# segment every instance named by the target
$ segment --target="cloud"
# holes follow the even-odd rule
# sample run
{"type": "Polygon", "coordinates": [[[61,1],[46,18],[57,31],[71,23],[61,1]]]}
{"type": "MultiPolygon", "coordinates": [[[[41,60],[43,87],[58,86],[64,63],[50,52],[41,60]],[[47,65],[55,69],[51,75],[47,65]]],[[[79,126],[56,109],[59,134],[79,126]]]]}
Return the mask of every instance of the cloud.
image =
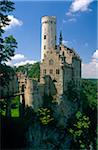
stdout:
{"type": "Polygon", "coordinates": [[[62,44],[65,44],[63,45],[68,46],[69,42],[70,41],[64,40],[63,39],[62,44]]]}
{"type": "Polygon", "coordinates": [[[76,18],[71,18],[67,20],[70,22],[76,22],[76,18]]]}
{"type": "Polygon", "coordinates": [[[37,62],[38,61],[32,60],[30,60],[27,58],[22,54],[15,54],[15,56],[11,58],[11,60],[7,62],[6,61],[6,65],[12,66],[12,67],[14,66],[19,67],[17,66],[22,66],[28,63],[29,64],[33,64],[37,62]]]}
{"type": "Polygon", "coordinates": [[[72,47],[74,41],[74,39],[72,43],[72,41],[64,40],[63,39],[62,44],[64,44],[66,46],[72,47]]]}
{"type": "Polygon", "coordinates": [[[98,50],[96,50],[93,55],[94,56],[92,56],[94,60],[95,58],[98,62],[98,50]]]}
{"type": "Polygon", "coordinates": [[[93,53],[92,57],[91,62],[87,63],[83,63],[82,66],[82,77],[85,78],[97,78],[98,80],[98,50],[97,50],[93,53]]]}
{"type": "Polygon", "coordinates": [[[70,18],[68,19],[65,20],[64,18],[62,22],[64,23],[62,24],[64,24],[68,22],[76,22],[78,20],[75,18],[70,18]]]}
{"type": "Polygon", "coordinates": [[[22,54],[15,54],[14,58],[13,56],[12,59],[13,60],[18,60],[25,59],[25,56],[22,54]]]}
{"type": "Polygon", "coordinates": [[[90,2],[91,3],[95,0],[74,0],[71,5],[70,7],[69,14],[71,13],[80,12],[78,11],[82,12],[87,11],[91,11],[91,9],[89,9],[90,2]]]}
{"type": "Polygon", "coordinates": [[[7,25],[4,27],[2,28],[5,30],[11,29],[12,28],[16,26],[20,26],[24,23],[22,21],[16,18],[12,15],[9,15],[8,17],[10,20],[9,25],[7,25]]]}
{"type": "Polygon", "coordinates": [[[22,61],[18,63],[16,63],[13,65],[17,67],[22,66],[28,63],[29,64],[33,64],[37,62],[38,61],[32,60],[24,60],[26,61],[22,61]]]}

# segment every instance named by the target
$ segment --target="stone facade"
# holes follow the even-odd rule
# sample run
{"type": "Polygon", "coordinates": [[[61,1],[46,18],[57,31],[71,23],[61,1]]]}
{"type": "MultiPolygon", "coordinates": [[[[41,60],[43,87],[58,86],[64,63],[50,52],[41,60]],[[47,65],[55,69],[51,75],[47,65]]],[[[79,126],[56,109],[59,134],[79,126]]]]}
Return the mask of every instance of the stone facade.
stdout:
{"type": "Polygon", "coordinates": [[[40,65],[40,82],[44,84],[45,82],[45,76],[50,76],[51,80],[52,80],[54,85],[56,89],[56,94],[61,95],[67,90],[67,86],[70,81],[73,80],[76,82],[77,86],[78,87],[79,87],[81,75],[81,60],[79,56],[74,52],[74,50],[68,48],[61,44],[61,45],[58,46],[57,49],[52,49],[48,51],[47,52],[45,56],[44,54],[44,58],[40,65]]]}

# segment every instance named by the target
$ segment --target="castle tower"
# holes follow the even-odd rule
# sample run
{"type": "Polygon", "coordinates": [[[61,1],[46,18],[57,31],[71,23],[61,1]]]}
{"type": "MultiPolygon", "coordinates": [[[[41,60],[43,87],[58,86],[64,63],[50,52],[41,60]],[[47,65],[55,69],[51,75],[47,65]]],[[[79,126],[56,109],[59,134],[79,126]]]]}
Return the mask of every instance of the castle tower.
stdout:
{"type": "Polygon", "coordinates": [[[55,48],[56,44],[56,17],[54,16],[43,16],[42,19],[42,23],[41,21],[42,25],[42,32],[41,39],[42,37],[41,42],[41,62],[44,58],[44,56],[48,50],[49,51],[51,48],[55,48]]]}

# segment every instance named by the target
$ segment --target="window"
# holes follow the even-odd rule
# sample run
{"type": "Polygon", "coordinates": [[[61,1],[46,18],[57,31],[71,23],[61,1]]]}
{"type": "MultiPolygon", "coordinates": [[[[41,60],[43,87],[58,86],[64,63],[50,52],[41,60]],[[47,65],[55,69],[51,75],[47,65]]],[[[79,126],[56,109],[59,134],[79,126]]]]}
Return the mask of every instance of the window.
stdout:
{"type": "Polygon", "coordinates": [[[64,57],[64,50],[62,54],[64,57]]]}
{"type": "Polygon", "coordinates": [[[59,74],[59,69],[56,69],[56,74],[59,74]]]}
{"type": "Polygon", "coordinates": [[[55,49],[57,49],[57,45],[55,45],[55,49]]]}
{"type": "Polygon", "coordinates": [[[44,69],[43,72],[44,76],[46,73],[46,69],[44,69]]]}
{"type": "Polygon", "coordinates": [[[49,65],[53,65],[54,63],[55,62],[51,59],[50,61],[49,59],[49,65]]]}
{"type": "Polygon", "coordinates": [[[46,45],[44,45],[44,49],[46,50],[46,45]]]}
{"type": "Polygon", "coordinates": [[[50,74],[53,74],[53,70],[51,68],[50,70],[50,74]]]}
{"type": "Polygon", "coordinates": [[[44,35],[44,39],[46,39],[46,35],[44,35]]]}

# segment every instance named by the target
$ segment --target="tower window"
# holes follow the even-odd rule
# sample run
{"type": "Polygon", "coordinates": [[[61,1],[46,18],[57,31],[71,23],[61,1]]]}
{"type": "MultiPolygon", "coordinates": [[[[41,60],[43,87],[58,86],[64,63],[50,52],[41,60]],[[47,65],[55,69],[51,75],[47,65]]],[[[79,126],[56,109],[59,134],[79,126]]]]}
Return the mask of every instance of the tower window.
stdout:
{"type": "Polygon", "coordinates": [[[46,45],[44,45],[44,49],[46,49],[46,45]]]}
{"type": "Polygon", "coordinates": [[[46,69],[44,69],[43,72],[44,76],[46,73],[46,69]]]}
{"type": "Polygon", "coordinates": [[[50,70],[50,74],[53,74],[53,70],[51,68],[50,70]]]}
{"type": "Polygon", "coordinates": [[[46,35],[44,35],[44,39],[46,39],[46,35]]]}
{"type": "Polygon", "coordinates": [[[59,69],[56,69],[56,74],[59,74],[59,69]]]}

